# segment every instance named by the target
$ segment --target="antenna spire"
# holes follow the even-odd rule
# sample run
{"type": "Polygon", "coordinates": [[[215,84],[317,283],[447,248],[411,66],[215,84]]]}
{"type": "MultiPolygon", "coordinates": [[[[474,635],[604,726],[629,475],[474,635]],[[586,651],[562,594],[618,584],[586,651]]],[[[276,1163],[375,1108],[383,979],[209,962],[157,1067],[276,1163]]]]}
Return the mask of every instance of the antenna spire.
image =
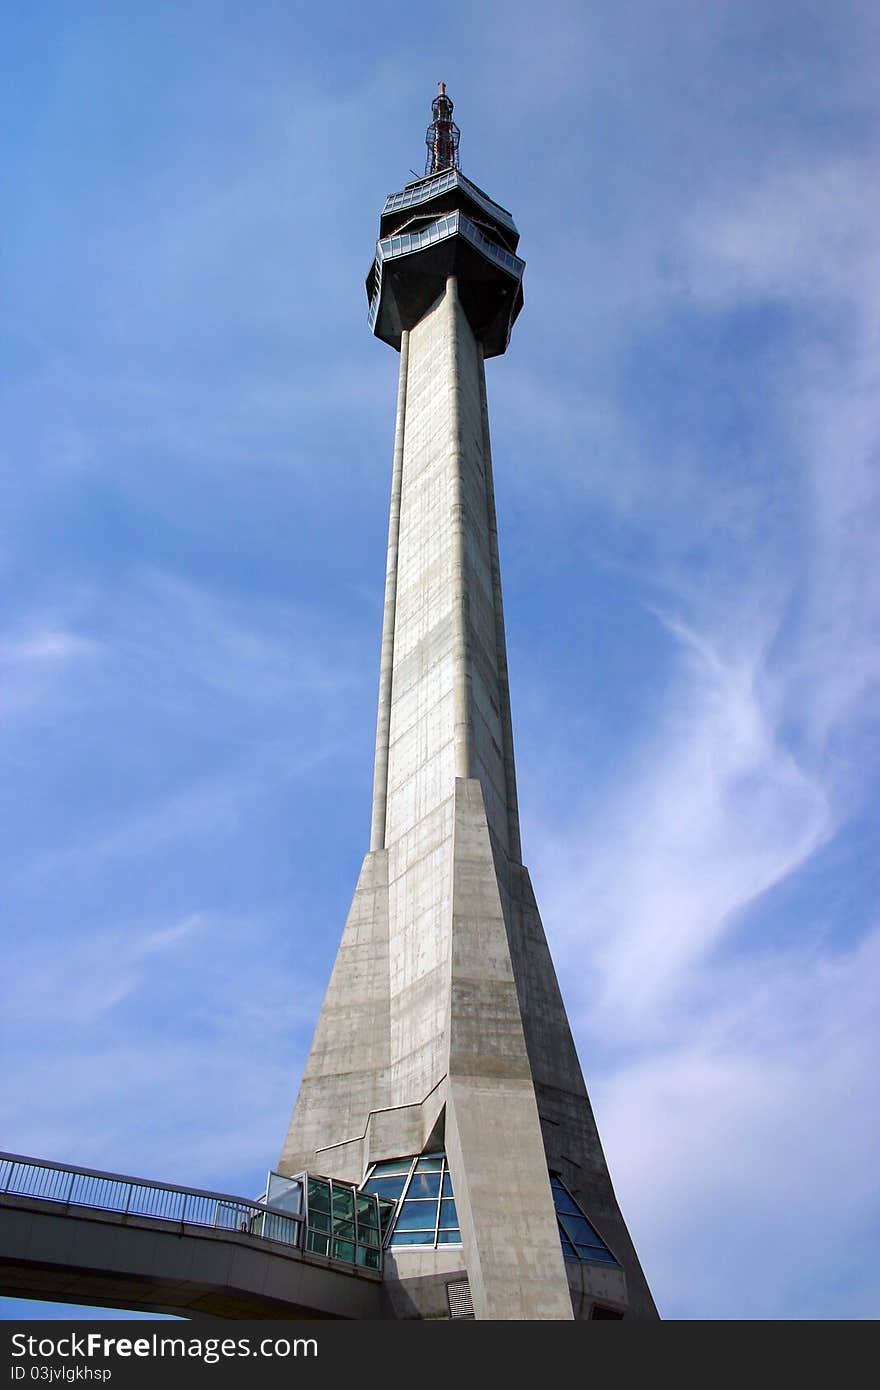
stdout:
{"type": "Polygon", "coordinates": [[[452,119],[454,104],[447,95],[445,82],[438,82],[438,94],[432,102],[432,123],[427,127],[426,142],[428,152],[425,169],[426,176],[449,168],[459,168],[458,150],[460,135],[459,129],[452,119]]]}

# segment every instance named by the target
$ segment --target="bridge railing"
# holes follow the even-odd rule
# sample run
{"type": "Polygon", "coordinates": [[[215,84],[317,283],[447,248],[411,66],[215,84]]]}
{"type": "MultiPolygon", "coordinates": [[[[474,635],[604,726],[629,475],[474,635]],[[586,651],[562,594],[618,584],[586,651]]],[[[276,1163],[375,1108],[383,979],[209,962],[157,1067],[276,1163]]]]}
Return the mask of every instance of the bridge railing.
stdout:
{"type": "Polygon", "coordinates": [[[239,1232],[262,1239],[302,1248],[303,1215],[274,1209],[270,1206],[234,1196],[155,1182],[6,1153],[0,1153],[0,1193],[55,1202],[64,1205],[116,1212],[126,1216],[140,1216],[176,1224],[185,1224],[239,1232]]]}

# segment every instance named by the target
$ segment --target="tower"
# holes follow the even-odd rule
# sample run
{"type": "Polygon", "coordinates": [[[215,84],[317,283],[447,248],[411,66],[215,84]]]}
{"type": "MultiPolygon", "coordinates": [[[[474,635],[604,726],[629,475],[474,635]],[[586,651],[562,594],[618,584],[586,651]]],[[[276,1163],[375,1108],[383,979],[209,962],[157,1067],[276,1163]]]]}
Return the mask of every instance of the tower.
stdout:
{"type": "Polygon", "coordinates": [[[484,367],[484,359],[504,353],[523,300],[519,235],[510,214],[460,172],[453,104],[441,82],[432,110],[425,175],[386,199],[367,287],[370,329],[400,353],[380,667],[371,834],[279,1164],[285,1174],[305,1169],[358,1183],[399,1202],[384,1265],[388,1317],[449,1317],[472,1303],[476,1318],[555,1319],[657,1315],[614,1194],[527,871],[522,864],[484,367]]]}

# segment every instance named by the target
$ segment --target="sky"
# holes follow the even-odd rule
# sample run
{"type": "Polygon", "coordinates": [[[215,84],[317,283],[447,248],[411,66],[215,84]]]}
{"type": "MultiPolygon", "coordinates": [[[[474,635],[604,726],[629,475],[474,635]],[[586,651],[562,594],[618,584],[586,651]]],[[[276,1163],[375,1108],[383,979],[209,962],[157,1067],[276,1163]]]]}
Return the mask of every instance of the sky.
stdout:
{"type": "MultiPolygon", "coordinates": [[[[526,299],[508,353],[487,366],[523,843],[620,1203],[660,1310],[667,1319],[871,1319],[880,1316],[877,1039],[880,590],[877,579],[880,278],[878,154],[880,11],[873,0],[609,0],[487,3],[426,6],[261,0],[3,1],[0,19],[5,178],[0,466],[0,626],[4,953],[2,1143],[7,1151],[252,1196],[276,1162],[368,835],[397,355],[368,333],[364,287],[384,196],[422,171],[430,102],[442,78],[456,104],[462,170],[516,216],[526,299]]],[[[6,1318],[38,1312],[7,1299],[6,1318]]]]}

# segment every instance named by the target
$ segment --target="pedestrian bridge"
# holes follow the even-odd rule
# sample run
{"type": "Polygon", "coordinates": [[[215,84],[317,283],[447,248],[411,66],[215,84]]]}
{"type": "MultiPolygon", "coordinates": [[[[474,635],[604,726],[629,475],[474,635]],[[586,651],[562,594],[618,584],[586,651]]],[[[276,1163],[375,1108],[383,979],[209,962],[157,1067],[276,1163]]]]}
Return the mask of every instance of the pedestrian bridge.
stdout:
{"type": "Polygon", "coordinates": [[[303,1174],[290,1178],[272,1175],[265,1199],[252,1200],[0,1152],[0,1293],[8,1296],[225,1319],[380,1318],[382,1240],[387,1204],[348,1185],[303,1174]],[[343,1231],[345,1239],[334,1239],[327,1231],[343,1231]]]}

